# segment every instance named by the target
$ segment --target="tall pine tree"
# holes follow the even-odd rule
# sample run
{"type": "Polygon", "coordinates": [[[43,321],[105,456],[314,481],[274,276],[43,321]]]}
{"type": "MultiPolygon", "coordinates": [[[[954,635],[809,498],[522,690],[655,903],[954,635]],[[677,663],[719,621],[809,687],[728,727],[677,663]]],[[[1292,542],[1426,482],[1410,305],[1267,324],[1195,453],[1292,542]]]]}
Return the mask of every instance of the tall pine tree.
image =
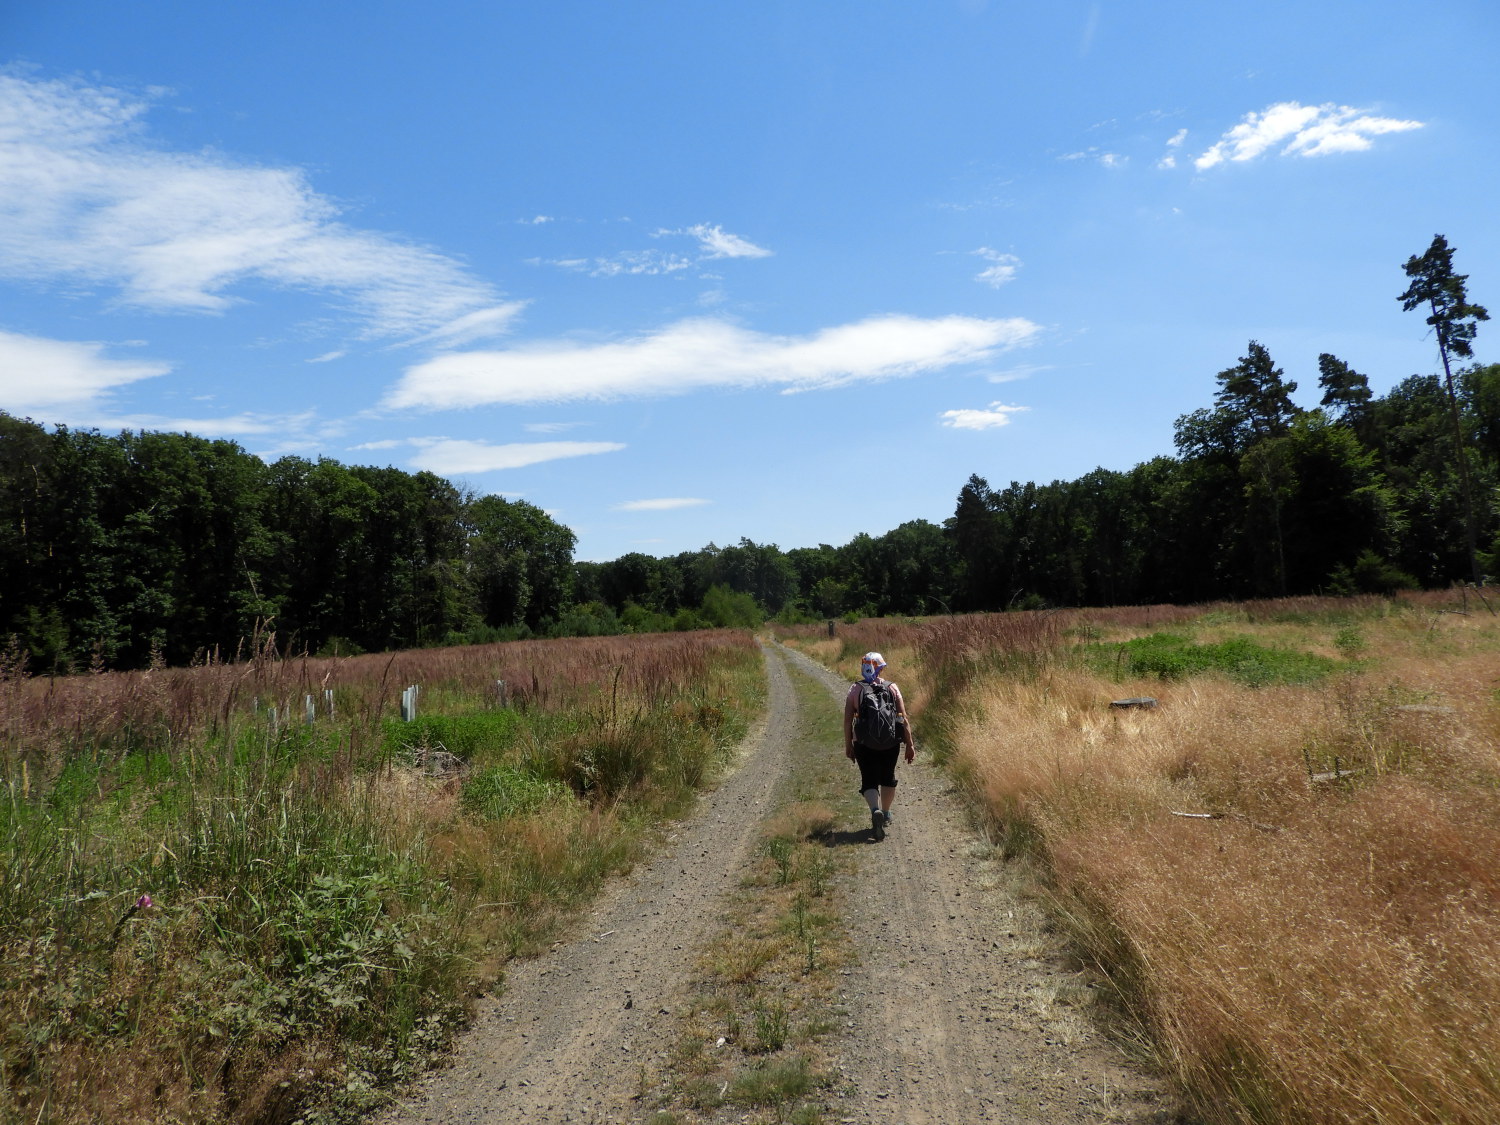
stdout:
{"type": "Polygon", "coordinates": [[[1464,503],[1467,549],[1472,581],[1477,585],[1483,584],[1478,559],[1469,462],[1462,430],[1461,414],[1451,366],[1451,357],[1470,358],[1478,322],[1490,319],[1486,309],[1468,302],[1465,283],[1468,276],[1455,274],[1452,263],[1453,251],[1442,234],[1437,234],[1424,255],[1410,257],[1403,268],[1412,282],[1400,298],[1404,312],[1426,306],[1430,313],[1425,322],[1434,329],[1444,370],[1445,384],[1451,419],[1455,458],[1457,462],[1464,503]]]}

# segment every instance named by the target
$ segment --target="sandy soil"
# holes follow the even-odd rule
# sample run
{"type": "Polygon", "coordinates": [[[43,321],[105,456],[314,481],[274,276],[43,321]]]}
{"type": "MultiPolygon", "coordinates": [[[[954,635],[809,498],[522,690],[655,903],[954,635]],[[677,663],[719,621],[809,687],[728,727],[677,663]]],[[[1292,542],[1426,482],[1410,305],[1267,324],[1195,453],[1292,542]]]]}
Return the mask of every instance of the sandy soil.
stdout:
{"type": "MultiPolygon", "coordinates": [[[[1162,1122],[1174,1119],[1156,1082],[1137,1072],[1078,1014],[1087,987],[1060,965],[1039,913],[1007,892],[1003,873],[967,825],[949,784],[919,756],[915,766],[904,766],[895,823],[883,842],[860,847],[848,899],[866,904],[848,921],[862,968],[849,971],[842,1001],[850,1026],[832,1045],[841,1077],[826,1120],[851,1123],[1162,1122]]],[[[774,645],[766,651],[770,703],[765,721],[747,739],[736,767],[653,859],[610,887],[570,938],[540,957],[511,966],[503,995],[485,1000],[447,1068],[435,1073],[377,1118],[378,1125],[635,1121],[649,1115],[636,1095],[672,1045],[677,1026],[672,1013],[687,984],[696,949],[714,935],[722,898],[739,883],[778,781],[786,774],[798,707],[789,679],[789,660],[828,685],[830,708],[840,708],[845,682],[796,653],[774,645]]],[[[715,1120],[735,1121],[740,1112],[723,1110],[715,1120]]]]}

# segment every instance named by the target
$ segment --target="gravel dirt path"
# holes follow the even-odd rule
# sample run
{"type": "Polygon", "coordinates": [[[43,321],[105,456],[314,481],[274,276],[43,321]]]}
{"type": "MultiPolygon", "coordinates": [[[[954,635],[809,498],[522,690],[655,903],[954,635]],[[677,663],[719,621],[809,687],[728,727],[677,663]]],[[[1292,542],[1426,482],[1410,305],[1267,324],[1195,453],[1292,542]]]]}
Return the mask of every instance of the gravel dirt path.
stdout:
{"type": "MultiPolygon", "coordinates": [[[[1161,1122],[1173,1120],[1157,1084],[1134,1070],[1078,1011],[1088,1000],[1087,986],[1061,966],[1040,914],[1007,891],[1003,871],[969,827],[948,782],[919,756],[903,773],[894,825],[884,841],[829,841],[858,847],[844,900],[860,904],[846,920],[860,960],[841,999],[849,1026],[831,1044],[839,1076],[825,1120],[850,1123],[1161,1122]]],[[[650,1115],[639,1093],[670,1050],[678,1028],[674,1015],[699,948],[714,934],[725,895],[738,885],[787,765],[799,718],[790,675],[808,675],[828,686],[829,707],[840,707],[846,682],[794,651],[767,645],[767,716],[746,740],[736,766],[652,859],[612,885],[566,940],[541,957],[511,965],[502,996],[484,999],[446,1069],[436,1072],[376,1118],[377,1125],[639,1121],[650,1115]]],[[[714,1120],[749,1120],[752,1116],[721,1108],[714,1120]]]]}
{"type": "MultiPolygon", "coordinates": [[[[1158,1083],[1129,1066],[1118,1048],[1101,1036],[1083,1012],[1093,998],[1085,980],[1065,969],[1042,913],[1007,889],[1005,868],[972,829],[949,782],[920,752],[914,764],[900,766],[893,824],[884,841],[862,850],[852,901],[863,902],[848,920],[862,967],[843,998],[852,1026],[843,1049],[842,1069],[854,1090],[833,1108],[832,1119],[846,1123],[1157,1122],[1173,1120],[1158,1083]]],[[[797,667],[828,685],[831,706],[840,707],[849,683],[795,651],[783,650],[797,667]]]]}

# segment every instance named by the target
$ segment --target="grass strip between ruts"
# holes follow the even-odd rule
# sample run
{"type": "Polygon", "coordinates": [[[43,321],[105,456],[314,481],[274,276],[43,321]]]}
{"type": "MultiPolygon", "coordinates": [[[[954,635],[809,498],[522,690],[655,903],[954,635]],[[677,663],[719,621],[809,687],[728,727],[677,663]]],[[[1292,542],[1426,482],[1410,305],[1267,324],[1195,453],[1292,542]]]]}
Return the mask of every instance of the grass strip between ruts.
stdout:
{"type": "Polygon", "coordinates": [[[845,926],[842,883],[850,865],[847,851],[826,846],[832,832],[859,828],[849,796],[848,764],[840,751],[839,711],[824,686],[789,664],[797,701],[798,727],[789,748],[790,768],[763,823],[759,848],[739,887],[725,902],[721,930],[698,952],[696,975],[678,1008],[679,1029],[675,1048],[658,1074],[642,1074],[642,1099],[658,1107],[651,1125],[677,1125],[712,1120],[719,1107],[734,1107],[735,1119],[813,1125],[824,1120],[827,1094],[836,1083],[825,1042],[847,1022],[837,1000],[839,978],[853,963],[854,955],[845,926]]]}

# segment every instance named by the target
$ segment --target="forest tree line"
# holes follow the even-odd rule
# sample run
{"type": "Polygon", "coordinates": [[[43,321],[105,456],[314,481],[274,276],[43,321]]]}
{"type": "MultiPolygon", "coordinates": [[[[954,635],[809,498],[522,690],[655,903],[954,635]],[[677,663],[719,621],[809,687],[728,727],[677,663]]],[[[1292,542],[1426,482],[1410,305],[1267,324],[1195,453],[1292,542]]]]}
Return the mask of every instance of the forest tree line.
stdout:
{"type": "Polygon", "coordinates": [[[942,526],[921,519],[841,545],[783,549],[747,540],[666,557],[632,553],[605,563],[574,561],[575,535],[533,504],[468,493],[435,474],[284,457],[269,465],[231,442],[175,433],[54,429],[0,412],[0,631],[35,672],[233,657],[251,637],[271,631],[284,651],[366,651],[522,637],[654,631],[862,615],[914,615],[1047,606],[1171,602],[1439,586],[1500,571],[1500,364],[1460,366],[1486,310],[1469,303],[1442,237],[1407,265],[1406,307],[1425,311],[1439,345],[1444,374],[1412,375],[1377,397],[1365,376],[1331,353],[1318,357],[1320,404],[1301,410],[1290,398],[1297,389],[1259,342],[1218,375],[1214,402],[1175,421],[1176,456],[1160,456],[1124,472],[1099,468],[1075,480],[993,486],[971,475],[942,526]]]}

